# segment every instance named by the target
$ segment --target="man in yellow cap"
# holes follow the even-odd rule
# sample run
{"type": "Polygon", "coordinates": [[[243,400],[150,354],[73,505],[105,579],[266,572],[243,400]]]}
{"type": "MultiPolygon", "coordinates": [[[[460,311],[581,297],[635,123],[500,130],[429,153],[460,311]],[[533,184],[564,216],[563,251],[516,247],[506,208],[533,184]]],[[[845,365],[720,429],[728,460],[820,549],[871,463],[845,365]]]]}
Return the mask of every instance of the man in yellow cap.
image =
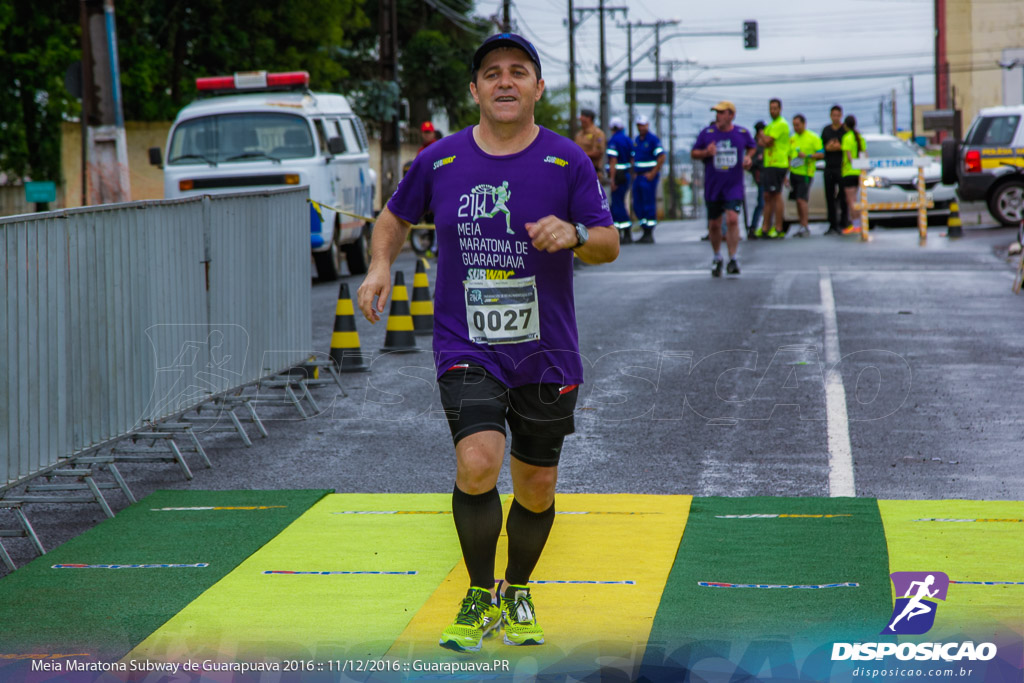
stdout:
{"type": "Polygon", "coordinates": [[[722,215],[725,214],[727,226],[726,239],[729,256],[727,272],[732,275],[738,275],[740,271],[737,252],[740,238],[739,223],[739,214],[744,195],[743,172],[750,167],[756,144],[748,129],[733,125],[736,109],[732,102],[722,101],[711,108],[715,113],[715,123],[700,132],[691,152],[691,159],[703,160],[705,168],[705,202],[707,207],[708,227],[713,254],[711,273],[712,277],[721,277],[723,266],[723,258],[720,252],[722,240],[722,215]]]}

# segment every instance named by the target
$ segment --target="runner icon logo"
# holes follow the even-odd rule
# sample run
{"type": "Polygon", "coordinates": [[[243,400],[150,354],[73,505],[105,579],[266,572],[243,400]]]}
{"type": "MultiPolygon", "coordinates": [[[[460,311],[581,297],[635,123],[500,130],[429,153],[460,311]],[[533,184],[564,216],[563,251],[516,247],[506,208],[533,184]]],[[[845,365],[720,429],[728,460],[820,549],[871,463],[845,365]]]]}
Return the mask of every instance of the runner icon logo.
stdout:
{"type": "Polygon", "coordinates": [[[890,575],[894,586],[896,598],[894,608],[888,624],[881,634],[919,635],[926,633],[933,627],[938,605],[937,600],[945,601],[949,585],[949,578],[944,572],[895,572],[890,575]]]}

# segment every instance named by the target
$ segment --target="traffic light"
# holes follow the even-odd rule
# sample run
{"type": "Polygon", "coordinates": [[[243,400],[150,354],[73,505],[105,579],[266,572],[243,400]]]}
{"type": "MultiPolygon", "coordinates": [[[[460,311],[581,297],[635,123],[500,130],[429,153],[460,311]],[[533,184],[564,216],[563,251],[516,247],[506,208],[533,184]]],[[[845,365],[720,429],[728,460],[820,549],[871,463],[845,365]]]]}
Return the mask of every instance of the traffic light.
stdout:
{"type": "Polygon", "coordinates": [[[758,30],[756,21],[744,21],[743,26],[743,33],[744,49],[756,49],[758,46],[758,30]]]}

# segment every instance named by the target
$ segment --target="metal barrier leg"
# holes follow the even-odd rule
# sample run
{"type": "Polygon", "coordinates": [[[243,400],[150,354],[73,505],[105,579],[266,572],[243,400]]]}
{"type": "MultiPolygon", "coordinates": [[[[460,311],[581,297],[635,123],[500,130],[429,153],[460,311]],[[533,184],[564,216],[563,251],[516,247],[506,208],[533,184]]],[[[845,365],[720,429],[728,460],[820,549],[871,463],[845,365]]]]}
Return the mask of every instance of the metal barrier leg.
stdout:
{"type": "Polygon", "coordinates": [[[108,518],[112,518],[115,516],[96,484],[92,477],[90,476],[84,478],[86,483],[96,500],[96,501],[101,507],[108,518]]]}
{"type": "Polygon", "coordinates": [[[268,433],[257,413],[254,406],[251,401],[246,401],[245,404],[250,414],[251,419],[256,425],[258,430],[261,434],[262,438],[268,438],[268,433]]]}
{"type": "Polygon", "coordinates": [[[0,541],[0,558],[12,573],[17,568],[12,559],[0,541]]]}
{"type": "Polygon", "coordinates": [[[26,534],[38,551],[41,556],[46,552],[40,540],[30,522],[24,512],[19,506],[14,509],[15,514],[19,519],[23,526],[26,534]]]}
{"type": "Polygon", "coordinates": [[[320,413],[320,409],[312,394],[306,381],[300,379],[299,384],[302,389],[304,397],[308,400],[313,409],[315,415],[320,413]]]}
{"type": "Polygon", "coordinates": [[[303,419],[308,419],[309,416],[303,408],[300,401],[289,384],[284,385],[285,392],[293,406],[297,409],[303,419]]]}
{"type": "Polygon", "coordinates": [[[175,459],[181,468],[187,480],[192,480],[194,477],[174,439],[168,439],[168,444],[172,451],[175,459]]]}
{"type": "Polygon", "coordinates": [[[137,501],[115,464],[112,461],[106,468],[111,474],[121,489],[124,494],[131,504],[135,504],[137,501]]]}
{"type": "Polygon", "coordinates": [[[246,447],[252,447],[252,442],[245,431],[238,417],[235,413],[233,408],[226,411],[238,434],[243,441],[246,447]]]}
{"type": "Polygon", "coordinates": [[[189,428],[187,432],[194,446],[196,451],[208,469],[212,468],[212,464],[208,458],[198,438],[193,429],[189,428]]]}

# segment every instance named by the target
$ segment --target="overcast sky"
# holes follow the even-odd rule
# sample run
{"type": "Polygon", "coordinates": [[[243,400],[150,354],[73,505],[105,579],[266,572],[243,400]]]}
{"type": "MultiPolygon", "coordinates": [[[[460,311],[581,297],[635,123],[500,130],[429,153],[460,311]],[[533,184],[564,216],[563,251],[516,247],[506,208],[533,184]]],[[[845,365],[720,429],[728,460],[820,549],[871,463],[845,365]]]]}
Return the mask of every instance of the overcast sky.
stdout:
{"type": "MultiPolygon", "coordinates": [[[[666,64],[675,60],[677,145],[690,146],[700,127],[711,121],[710,106],[725,98],[737,105],[737,122],[748,126],[768,116],[768,98],[782,98],[786,117],[803,112],[811,129],[819,130],[828,123],[828,110],[835,102],[857,116],[862,132],[878,132],[879,102],[885,97],[885,131],[891,128],[890,100],[894,88],[899,128],[909,128],[910,76],[914,75],[915,103],[933,103],[934,22],[932,0],[847,0],[841,3],[816,0],[787,0],[778,3],[761,0],[606,0],[606,6],[628,6],[628,15],[606,13],[606,55],[610,80],[624,70],[627,45],[626,20],[632,23],[679,19],[679,25],[661,27],[662,78],[668,75],[666,64]],[[759,21],[759,49],[745,50],[740,33],[744,20],[759,21]],[[734,36],[672,37],[675,33],[735,32],[734,36]],[[877,78],[860,78],[872,74],[884,74],[877,78]]],[[[564,0],[513,0],[512,18],[517,31],[532,40],[540,51],[548,88],[568,83],[568,3],[564,0]]],[[[593,11],[576,30],[578,100],[598,111],[599,21],[593,11]]],[[[654,43],[653,28],[633,28],[634,57],[646,54],[654,43]]],[[[609,100],[611,115],[626,115],[622,78],[614,82],[609,100]]],[[[633,69],[636,80],[655,78],[653,58],[647,58],[633,69]]],[[[476,13],[487,17],[500,10],[501,0],[477,0],[476,13]]],[[[575,0],[576,8],[597,7],[597,0],[575,0]]],[[[650,106],[638,109],[650,115],[650,106]]]]}

